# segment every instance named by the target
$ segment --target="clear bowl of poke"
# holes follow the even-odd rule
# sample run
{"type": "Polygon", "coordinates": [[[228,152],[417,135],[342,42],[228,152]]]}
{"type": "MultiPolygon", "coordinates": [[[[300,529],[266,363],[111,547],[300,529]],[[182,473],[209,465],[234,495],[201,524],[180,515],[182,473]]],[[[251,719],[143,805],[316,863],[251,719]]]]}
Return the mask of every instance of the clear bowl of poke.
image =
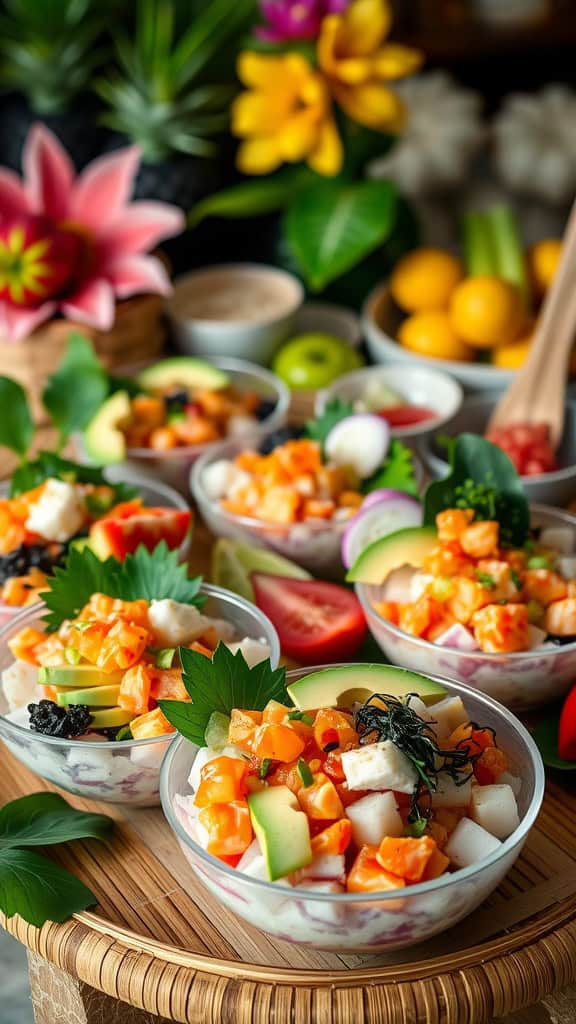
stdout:
{"type": "Polygon", "coordinates": [[[413,452],[398,439],[392,437],[387,422],[373,414],[353,414],[346,403],[337,400],[327,404],[322,414],[303,426],[288,426],[263,437],[258,445],[230,444],[202,456],[192,468],[191,489],[201,514],[218,536],[247,540],[259,546],[270,548],[316,575],[336,578],[342,575],[341,547],[344,534],[366,499],[375,500],[386,490],[399,489],[409,495],[417,495],[422,477],[420,464],[413,452]]]}
{"type": "Polygon", "coordinates": [[[358,413],[373,413],[384,418],[391,428],[392,436],[408,440],[430,435],[454,417],[461,408],[463,394],[461,386],[448,374],[425,367],[370,366],[342,375],[329,387],[318,394],[316,404],[316,412],[321,415],[328,402],[338,399],[351,405],[351,411],[358,413]]]}
{"type": "Polygon", "coordinates": [[[290,399],[289,391],[277,376],[266,369],[242,360],[216,357],[209,362],[191,357],[181,356],[166,359],[139,370],[126,370],[122,379],[111,379],[113,391],[85,429],[79,443],[83,454],[97,464],[122,463],[143,474],[159,479],[183,492],[187,490],[190,467],[200,454],[229,439],[256,437],[284,423],[290,399]]]}
{"type": "Polygon", "coordinates": [[[50,452],[41,452],[35,460],[16,470],[10,481],[0,483],[0,626],[11,622],[21,611],[39,601],[47,579],[55,567],[63,563],[71,547],[81,548],[89,546],[103,559],[112,556],[121,559],[142,544],[152,549],[162,538],[171,549],[177,549],[181,560],[187,560],[191,540],[192,514],[186,500],[174,489],[130,472],[124,472],[119,476],[63,459],[50,452]]]}
{"type": "Polygon", "coordinates": [[[208,717],[204,737],[192,729],[172,744],[161,769],[162,808],[194,873],[216,898],[251,924],[280,939],[315,948],[345,951],[389,951],[419,943],[449,928],[473,911],[494,891],[516,860],[541,807],[545,777],[539,752],[524,726],[491,698],[460,683],[389,666],[352,664],[288,672],[285,691],[273,684],[255,709],[250,704],[208,717]]]}
{"type": "Polygon", "coordinates": [[[423,525],[395,530],[362,548],[347,576],[354,583],[371,632],[388,659],[416,671],[429,670],[466,681],[512,708],[527,708],[563,696],[576,674],[576,517],[571,513],[527,502],[519,478],[504,452],[475,435],[460,435],[451,477],[430,485],[424,498],[423,525]]]}
{"type": "Polygon", "coordinates": [[[240,651],[251,664],[269,658],[277,665],[280,646],[272,624],[255,606],[225,590],[188,578],[185,566],[177,564],[176,554],[160,544],[152,555],[142,547],[121,564],[111,559],[104,569],[91,552],[75,552],[48,582],[44,603],[24,610],[0,633],[0,737],[13,755],[32,771],[65,790],[90,799],[148,807],[159,802],[159,767],[175,731],[160,709],[162,699],[189,702],[183,669],[187,651],[196,651],[209,661],[220,642],[240,651]]]}

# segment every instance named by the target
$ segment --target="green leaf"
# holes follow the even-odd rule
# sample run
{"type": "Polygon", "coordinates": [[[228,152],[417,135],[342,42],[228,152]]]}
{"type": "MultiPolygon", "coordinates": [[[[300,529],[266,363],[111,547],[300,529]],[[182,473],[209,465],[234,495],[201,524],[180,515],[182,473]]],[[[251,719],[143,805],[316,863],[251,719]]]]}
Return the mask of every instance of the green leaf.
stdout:
{"type": "Polygon", "coordinates": [[[368,493],[376,490],[389,488],[401,491],[418,498],[418,485],[415,474],[414,459],[414,452],[397,439],[392,439],[386,461],[383,467],[363,485],[363,492],[368,493]]]}
{"type": "Polygon", "coordinates": [[[73,808],[58,794],[45,792],[32,794],[10,802],[0,809],[0,857],[5,849],[16,847],[26,847],[34,845],[50,845],[82,838],[105,839],[113,829],[112,819],[100,814],[80,812],[73,808]]]}
{"type": "Polygon", "coordinates": [[[282,668],[272,669],[269,659],[249,668],[240,650],[234,655],[225,644],[220,642],[212,658],[185,648],[179,648],[183,671],[183,682],[192,702],[160,700],[159,704],[163,713],[182,735],[195,744],[203,746],[206,729],[211,715],[216,711],[228,716],[234,708],[248,708],[262,711],[270,699],[285,703],[288,699],[285,687],[286,670],[282,668]]]}
{"type": "Polygon", "coordinates": [[[55,478],[75,482],[100,486],[106,485],[114,491],[114,502],[124,502],[137,495],[137,488],[123,483],[110,483],[106,478],[102,469],[81,464],[62,458],[53,452],[41,451],[34,461],[26,463],[18,468],[12,475],[10,486],[10,493],[13,497],[35,488],[49,478],[55,478]]]}
{"type": "Polygon", "coordinates": [[[64,358],[58,368],[49,378],[42,396],[43,403],[53,422],[60,432],[61,439],[65,441],[73,432],[83,430],[110,393],[108,376],[95,354],[92,344],[85,336],[75,332],[70,334],[64,358]]]}
{"type": "Polygon", "coordinates": [[[294,191],[304,179],[300,170],[290,169],[261,180],[244,181],[227,189],[208,196],[193,207],[188,216],[189,227],[194,227],[207,217],[214,216],[230,219],[262,215],[284,208],[293,197],[294,191]]]}
{"type": "Polygon", "coordinates": [[[337,180],[329,181],[325,180],[298,193],[288,209],[285,220],[286,236],[294,257],[308,284],[313,290],[318,291],[353,267],[388,238],[394,226],[396,214],[397,192],[394,185],[386,181],[362,181],[353,183],[337,180]]]}
{"type": "Polygon", "coordinates": [[[17,382],[8,377],[0,376],[0,407],[4,412],[0,417],[0,446],[6,447],[23,458],[25,457],[33,437],[34,431],[34,426],[25,391],[17,382]]]}
{"type": "Polygon", "coordinates": [[[561,758],[558,753],[558,731],[560,707],[557,712],[540,720],[532,733],[532,736],[538,747],[545,765],[556,770],[571,771],[576,771],[576,761],[568,761],[561,758]]]}
{"type": "Polygon", "coordinates": [[[445,479],[432,483],[427,489],[424,501],[424,525],[434,525],[437,513],[448,508],[474,508],[477,519],[492,519],[499,522],[501,537],[505,543],[522,547],[529,535],[530,520],[528,503],[520,479],[512,462],[501,449],[477,435],[464,433],[459,436],[451,449],[451,472],[445,479]]]}
{"type": "Polygon", "coordinates": [[[343,401],[338,397],[327,402],[325,407],[321,415],[315,419],[307,421],[305,425],[305,432],[307,437],[318,442],[323,446],[331,430],[341,421],[354,413],[354,408],[352,403],[343,401]]]}
{"type": "Polygon", "coordinates": [[[31,850],[7,849],[0,852],[0,909],[9,919],[16,913],[33,926],[40,927],[47,921],[62,922],[73,914],[86,909],[97,902],[96,898],[84,884],[67,871],[31,850]]]}
{"type": "Polygon", "coordinates": [[[112,557],[102,562],[90,548],[77,549],[71,548],[65,563],[62,567],[56,567],[53,575],[48,581],[49,589],[42,595],[49,613],[44,617],[50,632],[58,629],[63,621],[77,616],[94,593],[100,593],[127,601],[172,599],[178,602],[201,607],[205,600],[199,593],[202,577],[190,578],[187,574],[187,567],[178,563],[178,552],[169,550],[164,540],[150,553],[142,544],[134,554],[129,554],[122,563],[112,557]]]}

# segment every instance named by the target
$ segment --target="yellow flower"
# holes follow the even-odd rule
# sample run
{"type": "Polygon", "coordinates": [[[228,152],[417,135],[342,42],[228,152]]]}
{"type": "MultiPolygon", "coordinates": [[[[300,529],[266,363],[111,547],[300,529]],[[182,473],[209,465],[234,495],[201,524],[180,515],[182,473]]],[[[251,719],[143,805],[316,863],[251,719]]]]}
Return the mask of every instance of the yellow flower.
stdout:
{"type": "Polygon", "coordinates": [[[330,96],[323,78],[304,57],[297,53],[274,56],[248,51],[240,55],[238,67],[239,78],[248,89],[234,101],[232,108],[232,132],[244,140],[239,147],[237,158],[238,168],[247,174],[268,174],[283,163],[305,161],[321,175],[332,176],[341,170],[343,156],[341,142],[332,116],[330,96]]]}
{"type": "Polygon", "coordinates": [[[390,30],[392,18],[388,0],[354,0],[342,14],[329,15],[323,20],[317,48],[318,62],[334,97],[345,112],[355,121],[369,128],[384,131],[397,131],[402,127],[404,116],[403,103],[386,82],[412,74],[420,66],[422,59],[418,51],[402,45],[384,42],[390,30]]]}

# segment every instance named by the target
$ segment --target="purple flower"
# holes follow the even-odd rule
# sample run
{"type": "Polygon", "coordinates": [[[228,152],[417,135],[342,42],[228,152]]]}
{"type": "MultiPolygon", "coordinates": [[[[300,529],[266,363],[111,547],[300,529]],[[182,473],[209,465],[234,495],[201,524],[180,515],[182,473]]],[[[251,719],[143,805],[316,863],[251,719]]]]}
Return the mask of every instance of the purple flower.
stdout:
{"type": "Polygon", "coordinates": [[[257,29],[256,33],[259,38],[268,42],[276,43],[317,38],[323,18],[328,14],[341,12],[347,7],[349,0],[261,0],[260,9],[268,24],[257,29]]]}

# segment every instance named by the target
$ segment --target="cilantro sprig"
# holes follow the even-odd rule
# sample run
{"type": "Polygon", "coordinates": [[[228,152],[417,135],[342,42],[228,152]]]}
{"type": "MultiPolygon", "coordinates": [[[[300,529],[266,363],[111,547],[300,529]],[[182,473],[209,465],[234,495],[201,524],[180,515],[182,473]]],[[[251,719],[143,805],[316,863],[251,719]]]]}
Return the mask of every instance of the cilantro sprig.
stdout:
{"type": "Polygon", "coordinates": [[[55,568],[54,574],[48,581],[48,590],[42,594],[48,610],[45,620],[49,631],[54,631],[66,620],[76,617],[95,592],[127,601],[172,599],[178,602],[202,607],[204,599],[199,593],[202,577],[188,577],[186,566],[178,563],[178,552],[169,550],[164,540],[151,552],[141,545],[134,554],[129,554],[122,563],[114,558],[101,561],[88,547],[81,550],[71,548],[63,566],[55,568]]]}
{"type": "Polygon", "coordinates": [[[305,425],[305,436],[320,443],[323,448],[327,438],[332,429],[342,420],[354,414],[354,408],[351,402],[345,402],[338,397],[327,402],[321,415],[314,419],[308,420],[305,425]]]}
{"type": "Polygon", "coordinates": [[[270,699],[285,703],[289,700],[285,685],[286,670],[282,667],[273,670],[269,660],[263,661],[250,668],[240,650],[233,654],[225,644],[220,642],[212,658],[185,648],[180,648],[180,657],[183,671],[182,680],[191,702],[172,700],[159,700],[159,706],[170,723],[186,738],[199,746],[203,746],[206,727],[211,716],[215,711],[229,716],[233,708],[248,708],[262,711],[270,699]]]}
{"type": "Polygon", "coordinates": [[[9,918],[17,914],[33,926],[40,927],[47,921],[62,922],[73,914],[94,905],[97,901],[91,890],[72,874],[30,848],[64,843],[78,839],[91,838],[106,840],[113,828],[113,820],[100,814],[78,812],[59,795],[45,792],[16,799],[0,809],[0,910],[9,918]]]}

